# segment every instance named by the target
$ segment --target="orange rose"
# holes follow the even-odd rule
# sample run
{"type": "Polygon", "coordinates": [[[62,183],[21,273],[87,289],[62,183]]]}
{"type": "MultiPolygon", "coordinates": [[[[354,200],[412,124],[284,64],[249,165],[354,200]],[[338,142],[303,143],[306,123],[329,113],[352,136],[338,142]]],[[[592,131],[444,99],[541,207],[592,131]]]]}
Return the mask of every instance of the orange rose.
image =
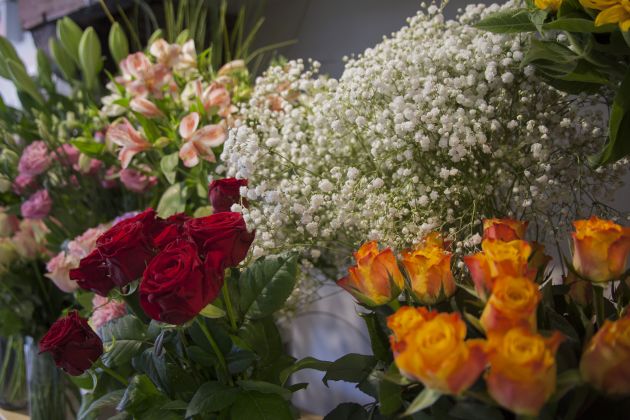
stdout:
{"type": "Polygon", "coordinates": [[[419,302],[429,305],[434,304],[453,295],[456,290],[456,285],[452,274],[450,265],[452,254],[444,249],[443,242],[438,234],[432,234],[427,237],[423,243],[414,249],[402,253],[402,262],[409,276],[411,284],[411,293],[419,302]]]}
{"type": "Polygon", "coordinates": [[[515,327],[522,327],[534,330],[536,329],[536,312],[537,306],[541,298],[541,294],[536,284],[527,278],[523,277],[500,277],[495,283],[492,294],[485,307],[481,317],[481,322],[489,335],[497,334],[501,334],[515,327]]]}
{"type": "Polygon", "coordinates": [[[427,387],[445,394],[458,395],[471,386],[477,379],[486,366],[485,341],[481,340],[471,340],[465,341],[466,331],[466,326],[457,313],[439,313],[432,318],[418,323],[416,327],[406,333],[399,342],[393,341],[395,362],[402,374],[421,382],[427,387]]]}
{"type": "Polygon", "coordinates": [[[588,220],[578,220],[573,223],[576,230],[572,235],[573,243],[573,267],[583,277],[593,282],[602,283],[619,278],[624,271],[630,250],[630,228],[623,227],[611,221],[601,219],[593,216],[588,220]]]}
{"type": "Polygon", "coordinates": [[[484,239],[495,239],[503,241],[511,241],[525,238],[524,237],[528,222],[509,219],[499,219],[494,218],[483,220],[483,235],[484,239]]]}
{"type": "Polygon", "coordinates": [[[396,298],[404,287],[404,278],[398,267],[397,261],[391,249],[387,248],[379,252],[377,242],[372,240],[362,245],[358,251],[354,254],[357,265],[350,268],[348,276],[338,280],[337,284],[348,291],[360,302],[370,306],[376,306],[385,304],[396,298]]]}
{"type": "Polygon", "coordinates": [[[580,363],[580,371],[584,379],[598,389],[608,394],[617,395],[630,395],[630,315],[613,322],[606,320],[603,326],[592,338],[585,350],[580,363]]]}
{"type": "Polygon", "coordinates": [[[427,320],[431,319],[438,315],[438,311],[430,311],[423,307],[402,306],[393,314],[387,318],[387,325],[394,335],[391,338],[395,341],[400,341],[411,331],[415,330],[416,327],[427,320]]]}
{"type": "Polygon", "coordinates": [[[509,331],[504,335],[491,337],[488,346],[488,355],[490,363],[490,369],[486,375],[486,381],[489,393],[501,406],[521,415],[536,416],[549,397],[554,393],[556,386],[556,371],[555,354],[564,337],[556,331],[551,338],[546,338],[525,329],[517,328],[509,331]]]}
{"type": "Polygon", "coordinates": [[[464,261],[470,271],[478,296],[484,300],[487,298],[488,293],[492,291],[495,282],[498,277],[507,276],[529,276],[533,278],[536,272],[530,269],[528,265],[528,261],[532,252],[532,246],[525,241],[519,240],[515,240],[507,242],[494,239],[484,239],[482,242],[482,252],[472,255],[464,257],[464,261]]]}

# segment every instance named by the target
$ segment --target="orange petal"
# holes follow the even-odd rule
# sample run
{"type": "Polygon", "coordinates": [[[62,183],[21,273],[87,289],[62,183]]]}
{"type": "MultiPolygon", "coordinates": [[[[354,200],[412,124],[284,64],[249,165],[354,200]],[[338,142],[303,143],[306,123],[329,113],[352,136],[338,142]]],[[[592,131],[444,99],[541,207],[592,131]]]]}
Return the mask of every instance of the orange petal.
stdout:
{"type": "Polygon", "coordinates": [[[192,142],[185,142],[181,147],[179,152],[179,156],[182,160],[186,167],[194,167],[199,163],[199,159],[197,150],[192,142]]]}

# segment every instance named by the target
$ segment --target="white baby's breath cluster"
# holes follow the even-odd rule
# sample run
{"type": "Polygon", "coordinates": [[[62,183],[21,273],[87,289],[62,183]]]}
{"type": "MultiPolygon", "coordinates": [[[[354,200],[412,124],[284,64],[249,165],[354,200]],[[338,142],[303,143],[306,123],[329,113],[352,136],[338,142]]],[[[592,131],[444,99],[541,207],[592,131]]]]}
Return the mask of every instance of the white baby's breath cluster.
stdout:
{"type": "MultiPolygon", "coordinates": [[[[249,179],[249,186],[240,192],[250,203],[249,208],[237,208],[257,234],[253,249],[256,256],[281,250],[300,248],[322,270],[349,256],[361,243],[371,238],[399,250],[417,243],[427,232],[438,229],[453,239],[457,252],[479,243],[479,223],[483,217],[511,217],[529,220],[541,240],[567,229],[574,218],[586,215],[620,185],[626,160],[593,172],[585,159],[604,144],[606,116],[597,105],[602,98],[568,96],[543,83],[529,66],[521,67],[526,41],[522,35],[498,35],[475,29],[471,25],[500,6],[469,5],[456,21],[446,21],[436,6],[430,6],[408,20],[408,26],[349,62],[340,80],[317,76],[317,62],[308,67],[300,60],[270,69],[257,81],[250,103],[242,109],[243,122],[231,132],[222,156],[230,176],[249,179]]],[[[604,206],[596,211],[606,214],[604,206]]]]}

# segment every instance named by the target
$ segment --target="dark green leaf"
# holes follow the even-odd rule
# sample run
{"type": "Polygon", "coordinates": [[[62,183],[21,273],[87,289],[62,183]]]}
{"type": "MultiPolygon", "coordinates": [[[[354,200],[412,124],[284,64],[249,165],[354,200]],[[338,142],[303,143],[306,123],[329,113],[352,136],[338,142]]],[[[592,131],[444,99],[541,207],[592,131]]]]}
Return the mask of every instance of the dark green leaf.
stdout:
{"type": "Polygon", "coordinates": [[[368,414],[364,407],[358,404],[354,403],[342,403],[325,416],[323,420],[368,420],[369,418],[368,414]]]}
{"type": "Polygon", "coordinates": [[[114,320],[102,326],[99,330],[99,334],[103,342],[105,351],[102,357],[102,361],[107,367],[120,366],[130,361],[141,349],[146,338],[146,327],[139,319],[132,315],[127,315],[114,320]]]}
{"type": "Polygon", "coordinates": [[[40,92],[38,87],[27,73],[22,63],[9,59],[6,63],[8,71],[16,87],[27,94],[40,105],[45,104],[45,99],[40,92]]]}
{"type": "Polygon", "coordinates": [[[376,363],[374,356],[356,354],[352,353],[344,356],[330,364],[322,381],[327,385],[328,380],[339,381],[343,381],[355,383],[358,383],[365,379],[369,375],[376,363]]]}
{"type": "Polygon", "coordinates": [[[136,375],[131,380],[124,394],[117,407],[117,411],[126,411],[133,414],[141,413],[148,410],[158,401],[165,397],[160,393],[156,387],[146,375],[136,375]]]}
{"type": "Polygon", "coordinates": [[[230,409],[231,419],[281,420],[293,420],[293,416],[290,409],[289,403],[279,396],[274,394],[267,394],[251,391],[247,391],[239,394],[230,409]]]}
{"type": "MultiPolygon", "coordinates": [[[[380,405],[380,412],[385,415],[390,415],[395,413],[399,410],[403,403],[402,396],[402,387],[385,379],[381,379],[379,383],[378,398],[380,405]]],[[[398,373],[398,369],[393,362],[388,371],[391,373],[398,373]]]]}
{"type": "Polygon", "coordinates": [[[101,409],[109,407],[115,407],[119,403],[125,392],[125,389],[119,389],[110,392],[106,394],[92,402],[86,410],[82,412],[78,419],[78,420],[82,420],[90,418],[94,414],[98,414],[101,409]]]}
{"type": "Polygon", "coordinates": [[[474,26],[477,28],[491,32],[498,33],[508,33],[531,32],[536,31],[536,27],[531,21],[527,9],[510,9],[500,11],[487,16],[476,24],[474,26]]]}
{"type": "Polygon", "coordinates": [[[326,361],[322,361],[311,357],[307,357],[296,362],[291,366],[283,371],[280,375],[280,382],[284,385],[290,376],[292,374],[300,370],[307,369],[312,369],[322,371],[326,371],[330,366],[332,362],[326,361]]]}
{"type": "Polygon", "coordinates": [[[467,401],[460,401],[447,413],[454,418],[464,420],[503,420],[504,417],[499,409],[494,407],[475,402],[467,401]]]}
{"type": "Polygon", "coordinates": [[[226,357],[226,361],[228,365],[228,369],[231,374],[237,374],[242,372],[249,368],[258,358],[255,353],[247,350],[239,350],[241,351],[232,352],[226,357]]]}
{"type": "Polygon", "coordinates": [[[240,307],[246,317],[256,319],[267,317],[282,307],[294,288],[297,275],[297,253],[262,258],[256,261],[244,271],[239,279],[240,301],[240,307]]]}
{"type": "Polygon", "coordinates": [[[284,387],[267,382],[262,381],[246,380],[239,380],[238,384],[243,390],[248,391],[255,391],[266,394],[270,394],[269,393],[278,395],[287,400],[290,400],[292,395],[291,391],[284,387]]]}
{"type": "Polygon", "coordinates": [[[532,63],[550,65],[554,64],[558,66],[559,72],[563,73],[567,73],[573,70],[579,57],[577,54],[565,46],[553,41],[542,41],[535,39],[531,39],[530,46],[522,62],[522,66],[532,63]]]}
{"type": "Polygon", "coordinates": [[[386,362],[391,362],[393,357],[390,348],[388,335],[384,330],[383,325],[380,321],[377,313],[373,312],[369,312],[361,315],[366,324],[370,339],[372,350],[375,356],[380,360],[386,362]]]}
{"type": "Polygon", "coordinates": [[[585,18],[568,17],[566,18],[557,19],[543,24],[543,29],[550,30],[561,30],[570,32],[585,33],[601,33],[610,32],[615,29],[615,25],[604,25],[596,27],[593,21],[585,18]]]}
{"type": "Polygon", "coordinates": [[[226,386],[215,381],[204,383],[201,387],[200,387],[191,400],[186,411],[186,417],[190,417],[201,414],[220,411],[231,406],[235,401],[240,391],[236,388],[226,386]]]}

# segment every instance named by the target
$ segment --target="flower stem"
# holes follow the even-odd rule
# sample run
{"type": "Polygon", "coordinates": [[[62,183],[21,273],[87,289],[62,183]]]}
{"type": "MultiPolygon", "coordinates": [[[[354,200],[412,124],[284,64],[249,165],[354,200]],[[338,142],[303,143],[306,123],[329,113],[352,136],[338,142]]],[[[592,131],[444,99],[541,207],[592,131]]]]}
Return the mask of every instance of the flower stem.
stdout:
{"type": "Polygon", "coordinates": [[[605,317],[604,306],[604,295],[603,297],[604,288],[597,285],[593,285],[594,298],[593,301],[594,308],[596,315],[597,324],[600,329],[604,322],[605,317]]]}
{"type": "Polygon", "coordinates": [[[198,324],[206,338],[210,344],[217,357],[222,370],[223,370],[228,381],[231,386],[233,384],[232,379],[229,373],[225,359],[223,354],[219,348],[218,345],[212,336],[206,325],[204,321],[198,317],[194,321],[198,324]]]}
{"type": "Polygon", "coordinates": [[[400,303],[396,298],[388,303],[388,305],[395,313],[400,307],[400,303]]]}
{"type": "Polygon", "coordinates": [[[234,311],[229,293],[228,287],[227,286],[227,282],[224,281],[222,288],[222,293],[228,317],[232,330],[235,331],[237,330],[237,326],[234,311]]]}

